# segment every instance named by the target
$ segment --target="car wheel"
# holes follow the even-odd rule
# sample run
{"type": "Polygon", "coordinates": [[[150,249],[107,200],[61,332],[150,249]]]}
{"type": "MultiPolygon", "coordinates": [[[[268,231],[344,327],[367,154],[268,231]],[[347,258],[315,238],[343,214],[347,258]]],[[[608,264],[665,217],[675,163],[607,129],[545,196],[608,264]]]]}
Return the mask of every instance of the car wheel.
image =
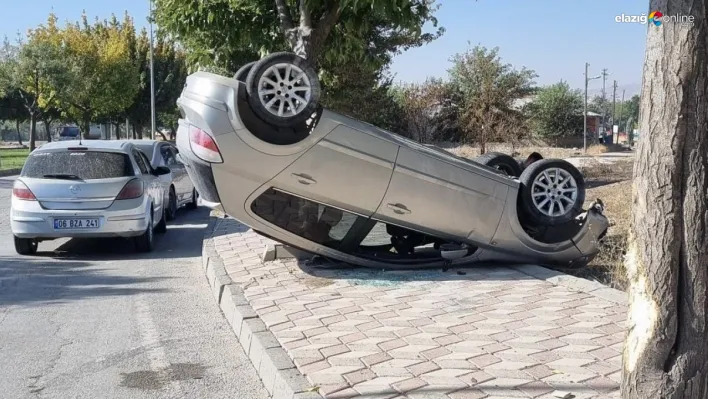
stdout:
{"type": "Polygon", "coordinates": [[[582,212],[582,208],[585,198],[585,182],[583,176],[577,168],[568,162],[560,159],[543,159],[533,163],[524,170],[520,177],[520,201],[519,205],[524,214],[530,218],[530,222],[548,226],[560,225],[570,221],[582,212]]]}
{"type": "Polygon", "coordinates": [[[139,236],[135,238],[135,243],[136,249],[140,252],[149,252],[153,250],[154,246],[154,233],[152,211],[149,221],[148,226],[145,232],[139,236]]]}
{"type": "Polygon", "coordinates": [[[494,152],[490,152],[475,158],[474,161],[476,162],[496,169],[510,177],[518,177],[522,174],[522,169],[517,160],[510,156],[502,153],[494,152]]]}
{"type": "Polygon", "coordinates": [[[36,254],[38,248],[38,244],[37,240],[28,238],[21,238],[14,236],[14,244],[16,252],[21,255],[32,255],[36,254]]]}
{"type": "Polygon", "coordinates": [[[193,188],[192,199],[187,205],[187,208],[192,210],[197,209],[198,205],[198,193],[196,189],[197,188],[193,188]]]}
{"type": "Polygon", "coordinates": [[[177,200],[175,192],[174,187],[170,187],[168,198],[167,210],[166,215],[166,219],[170,221],[176,219],[177,207],[177,200]]]}
{"type": "Polygon", "coordinates": [[[249,104],[256,115],[267,123],[280,127],[289,127],[298,126],[310,118],[317,109],[321,91],[320,84],[316,71],[305,59],[292,53],[281,52],[269,55],[260,60],[251,68],[246,81],[249,104]]]}
{"type": "Polygon", "coordinates": [[[157,225],[155,227],[155,232],[159,234],[163,234],[166,233],[167,229],[166,218],[167,220],[167,212],[163,206],[163,213],[161,218],[157,225]]]}
{"type": "Polygon", "coordinates": [[[240,68],[238,69],[233,78],[241,82],[245,83],[248,75],[251,69],[256,63],[256,61],[252,61],[244,65],[240,68]]]}

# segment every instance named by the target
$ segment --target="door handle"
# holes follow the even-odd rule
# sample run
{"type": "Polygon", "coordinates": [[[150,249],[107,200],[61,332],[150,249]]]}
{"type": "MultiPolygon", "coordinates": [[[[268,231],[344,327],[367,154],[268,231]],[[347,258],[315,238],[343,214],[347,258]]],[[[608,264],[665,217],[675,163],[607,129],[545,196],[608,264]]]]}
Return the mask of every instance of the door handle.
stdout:
{"type": "Polygon", "coordinates": [[[300,174],[292,173],[291,176],[297,178],[299,183],[307,185],[312,184],[316,184],[316,181],[310,176],[306,174],[300,174]]]}
{"type": "Polygon", "coordinates": [[[410,214],[411,212],[410,210],[405,207],[405,205],[399,203],[393,204],[389,203],[388,205],[387,203],[387,207],[395,212],[395,213],[400,214],[410,214]]]}

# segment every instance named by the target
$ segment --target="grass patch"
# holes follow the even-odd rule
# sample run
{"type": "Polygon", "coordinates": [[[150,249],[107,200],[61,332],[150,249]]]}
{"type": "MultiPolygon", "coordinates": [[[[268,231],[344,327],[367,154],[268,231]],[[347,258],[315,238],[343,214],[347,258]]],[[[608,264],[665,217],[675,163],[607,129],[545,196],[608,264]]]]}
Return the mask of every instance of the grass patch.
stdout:
{"type": "Polygon", "coordinates": [[[14,169],[18,168],[22,168],[29,153],[29,149],[23,148],[13,148],[11,149],[0,149],[0,170],[14,169]]]}
{"type": "Polygon", "coordinates": [[[630,226],[632,202],[632,175],[633,161],[625,160],[610,164],[587,165],[582,168],[588,187],[586,194],[586,208],[594,199],[601,198],[605,206],[605,213],[610,223],[610,228],[597,257],[586,268],[571,270],[562,270],[566,273],[580,277],[595,280],[603,284],[620,290],[625,291],[628,285],[624,263],[624,257],[626,253],[628,241],[628,231],[630,226]]]}

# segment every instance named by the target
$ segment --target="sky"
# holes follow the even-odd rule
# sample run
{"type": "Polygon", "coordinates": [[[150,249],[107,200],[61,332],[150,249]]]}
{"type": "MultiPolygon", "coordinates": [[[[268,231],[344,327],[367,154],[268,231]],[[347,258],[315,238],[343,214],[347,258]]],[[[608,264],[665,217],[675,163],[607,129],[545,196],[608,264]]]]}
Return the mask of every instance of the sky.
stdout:
{"type": "MultiPolygon", "coordinates": [[[[410,50],[396,57],[391,68],[397,81],[422,82],[429,76],[446,78],[452,55],[478,44],[490,48],[498,46],[502,60],[518,68],[525,67],[532,69],[539,75],[535,82],[541,85],[552,84],[564,79],[574,88],[582,88],[585,62],[590,62],[589,76],[596,76],[606,67],[609,73],[606,84],[609,97],[611,97],[613,80],[617,80],[619,98],[624,88],[627,96],[638,93],[640,88],[646,36],[648,25],[639,23],[617,23],[615,17],[619,15],[638,15],[648,13],[648,0],[444,0],[436,16],[446,31],[442,37],[425,46],[410,50]]],[[[91,17],[108,18],[113,12],[121,17],[126,10],[134,18],[138,28],[145,26],[149,8],[149,0],[124,0],[115,2],[82,0],[0,0],[2,12],[0,35],[12,38],[45,21],[48,14],[53,11],[61,21],[78,20],[83,10],[91,17]]],[[[600,92],[602,79],[589,81],[590,95],[600,92]]]]}

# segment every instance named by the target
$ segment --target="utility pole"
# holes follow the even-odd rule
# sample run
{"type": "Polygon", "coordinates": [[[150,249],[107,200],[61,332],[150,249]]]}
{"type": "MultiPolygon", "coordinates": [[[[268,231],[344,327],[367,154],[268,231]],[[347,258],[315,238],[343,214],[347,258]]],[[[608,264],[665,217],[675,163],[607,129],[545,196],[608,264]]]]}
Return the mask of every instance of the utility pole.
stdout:
{"type": "Polygon", "coordinates": [[[587,116],[588,94],[588,81],[591,80],[600,78],[600,76],[596,76],[591,78],[588,77],[588,71],[589,63],[587,62],[585,63],[584,82],[584,114],[583,112],[584,117],[583,142],[583,149],[585,154],[587,151],[587,116]]]}
{"type": "MultiPolygon", "coordinates": [[[[621,124],[621,116],[624,111],[624,107],[625,105],[624,100],[625,96],[625,92],[624,88],[622,94],[621,111],[620,118],[620,122],[618,125],[620,130],[622,129],[621,124]]],[[[627,135],[627,142],[630,146],[631,144],[631,136],[625,127],[625,132],[627,135]]]]}
{"type": "Polygon", "coordinates": [[[604,135],[605,129],[606,107],[605,105],[606,95],[606,89],[605,91],[606,83],[606,79],[609,74],[607,73],[607,69],[603,67],[601,75],[603,80],[602,93],[602,102],[603,106],[602,111],[602,123],[601,128],[604,135]]]}
{"type": "Polygon", "coordinates": [[[153,39],[153,0],[149,0],[150,2],[150,44],[149,48],[150,64],[150,76],[151,98],[151,124],[150,139],[154,139],[154,134],[156,130],[156,122],[155,99],[155,85],[154,80],[153,39]]]}
{"type": "Polygon", "coordinates": [[[618,81],[614,80],[613,85],[613,100],[612,119],[612,124],[615,125],[616,125],[615,113],[616,109],[616,96],[617,82],[618,81]]]}

